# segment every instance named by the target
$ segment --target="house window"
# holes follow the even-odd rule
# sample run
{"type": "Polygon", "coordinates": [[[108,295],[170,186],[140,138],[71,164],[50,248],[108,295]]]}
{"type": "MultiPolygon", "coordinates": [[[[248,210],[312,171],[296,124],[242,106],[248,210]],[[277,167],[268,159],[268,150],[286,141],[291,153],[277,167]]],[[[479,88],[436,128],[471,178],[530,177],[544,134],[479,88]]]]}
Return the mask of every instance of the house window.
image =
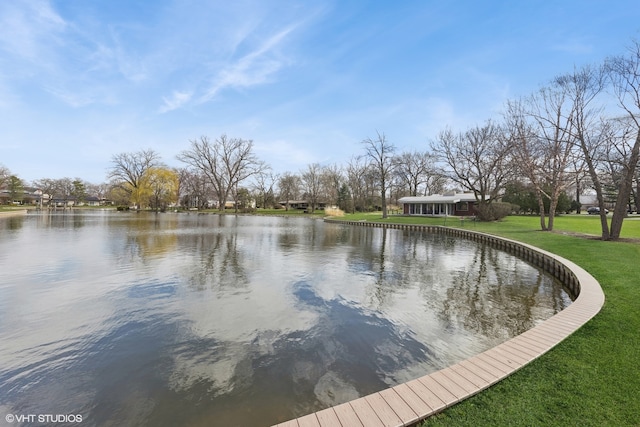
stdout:
{"type": "Polygon", "coordinates": [[[460,202],[456,203],[456,211],[468,211],[469,209],[468,202],[460,202]]]}

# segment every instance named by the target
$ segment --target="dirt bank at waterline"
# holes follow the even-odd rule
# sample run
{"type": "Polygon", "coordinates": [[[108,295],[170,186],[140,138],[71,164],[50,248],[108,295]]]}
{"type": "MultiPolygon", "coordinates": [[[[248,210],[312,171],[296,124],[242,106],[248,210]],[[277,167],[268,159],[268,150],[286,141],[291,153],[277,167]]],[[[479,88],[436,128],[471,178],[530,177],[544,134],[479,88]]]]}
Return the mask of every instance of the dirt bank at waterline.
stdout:
{"type": "Polygon", "coordinates": [[[8,217],[10,216],[25,215],[27,212],[26,208],[25,210],[18,210],[4,211],[0,211],[0,218],[8,217]]]}

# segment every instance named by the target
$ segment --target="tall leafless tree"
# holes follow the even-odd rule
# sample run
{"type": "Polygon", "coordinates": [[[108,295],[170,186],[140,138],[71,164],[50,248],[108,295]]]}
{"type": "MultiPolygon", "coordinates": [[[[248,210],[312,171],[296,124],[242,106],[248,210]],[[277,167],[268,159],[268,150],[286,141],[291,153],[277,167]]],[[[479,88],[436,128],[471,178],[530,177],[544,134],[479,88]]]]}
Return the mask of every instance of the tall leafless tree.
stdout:
{"type": "Polygon", "coordinates": [[[375,174],[379,187],[382,210],[382,218],[388,218],[387,205],[387,196],[388,186],[392,179],[392,176],[395,165],[394,158],[396,147],[387,140],[384,133],[377,132],[377,136],[373,138],[368,137],[361,142],[364,147],[365,153],[364,157],[368,159],[375,174]]]}
{"type": "Polygon", "coordinates": [[[512,146],[504,135],[504,128],[488,120],[483,126],[476,126],[457,134],[448,129],[439,134],[437,140],[431,144],[431,149],[441,163],[445,166],[449,179],[463,188],[473,193],[481,206],[487,206],[501,196],[505,185],[511,174],[511,162],[512,146]]]}
{"type": "Polygon", "coordinates": [[[605,209],[604,190],[602,181],[600,164],[602,160],[603,146],[606,142],[611,132],[611,122],[602,118],[603,106],[596,101],[605,88],[605,75],[603,67],[588,65],[571,73],[557,77],[554,82],[563,89],[573,104],[573,113],[571,117],[572,123],[570,129],[573,134],[574,142],[580,150],[581,157],[593,185],[600,208],[600,215],[602,235],[603,240],[609,239],[610,232],[605,209]]]}
{"type": "Polygon", "coordinates": [[[619,239],[631,192],[636,172],[640,159],[640,42],[635,40],[627,55],[610,58],[605,65],[615,95],[619,104],[634,127],[633,139],[629,143],[629,153],[622,167],[622,173],[610,227],[610,239],[619,239]]]}
{"type": "Polygon", "coordinates": [[[321,183],[321,199],[329,205],[337,205],[340,188],[344,180],[341,168],[337,164],[322,167],[320,179],[321,183]]]}
{"type": "Polygon", "coordinates": [[[308,165],[306,170],[301,171],[300,175],[303,191],[306,199],[310,206],[310,212],[313,213],[317,207],[321,195],[322,183],[322,167],[317,163],[313,163],[308,165]]]}
{"type": "Polygon", "coordinates": [[[8,168],[0,164],[0,188],[4,186],[8,183],[9,179],[12,174],[8,168]]]}
{"type": "Polygon", "coordinates": [[[129,196],[138,209],[140,208],[140,201],[136,195],[140,190],[141,180],[147,170],[160,164],[160,155],[152,149],[148,149],[130,153],[122,153],[114,155],[111,161],[112,165],[108,172],[108,177],[114,186],[119,188],[129,196]]]}
{"type": "Polygon", "coordinates": [[[353,209],[352,213],[355,213],[356,210],[361,211],[365,211],[369,205],[367,201],[369,193],[367,190],[370,186],[368,177],[372,175],[369,171],[370,169],[369,165],[360,157],[352,157],[346,168],[346,181],[353,202],[351,205],[353,209]]]}
{"type": "Polygon", "coordinates": [[[574,153],[575,141],[573,126],[574,106],[563,87],[555,83],[540,90],[524,100],[507,104],[506,122],[510,131],[510,141],[514,148],[514,155],[521,173],[528,178],[535,190],[539,206],[541,230],[549,231],[553,230],[557,204],[560,196],[573,181],[568,169],[574,153]],[[544,203],[545,198],[549,200],[548,219],[546,219],[544,203]]]}
{"type": "Polygon", "coordinates": [[[299,196],[301,184],[300,177],[291,173],[287,172],[280,176],[278,181],[279,193],[280,200],[285,202],[285,210],[289,210],[290,205],[290,201],[297,199],[299,196]]]}
{"type": "Polygon", "coordinates": [[[258,173],[266,168],[265,164],[257,158],[253,151],[253,141],[236,138],[230,138],[223,134],[212,143],[206,135],[197,140],[192,140],[190,149],[182,151],[176,158],[205,175],[213,187],[218,199],[219,210],[224,210],[226,202],[230,196],[236,196],[239,184],[253,175],[258,173]]]}
{"type": "Polygon", "coordinates": [[[275,206],[276,202],[275,197],[275,188],[279,179],[279,175],[273,173],[270,167],[256,174],[253,180],[252,189],[255,193],[257,197],[257,207],[266,208],[275,206]]]}
{"type": "Polygon", "coordinates": [[[435,156],[428,152],[411,151],[413,152],[403,152],[399,155],[395,157],[395,173],[399,180],[408,194],[404,195],[414,196],[431,194],[433,190],[437,188],[442,181],[442,172],[437,169],[435,156]]]}
{"type": "Polygon", "coordinates": [[[178,169],[178,179],[179,187],[178,191],[180,204],[189,208],[194,207],[200,209],[204,209],[208,207],[208,201],[212,196],[213,188],[204,174],[197,170],[191,170],[187,167],[178,169]]]}

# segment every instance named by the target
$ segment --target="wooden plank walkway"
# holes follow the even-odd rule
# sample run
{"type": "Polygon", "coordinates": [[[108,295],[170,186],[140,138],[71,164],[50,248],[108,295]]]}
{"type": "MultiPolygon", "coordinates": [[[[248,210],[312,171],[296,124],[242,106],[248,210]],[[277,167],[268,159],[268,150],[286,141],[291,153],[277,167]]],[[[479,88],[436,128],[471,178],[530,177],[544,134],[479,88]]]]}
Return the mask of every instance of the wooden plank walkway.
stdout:
{"type": "Polygon", "coordinates": [[[355,426],[374,427],[409,426],[486,389],[547,352],[574,332],[598,313],[604,303],[604,294],[598,282],[586,271],[570,261],[551,253],[518,242],[514,243],[536,251],[556,260],[572,272],[579,284],[579,293],[575,301],[567,308],[530,330],[480,354],[436,372],[367,396],[289,421],[277,425],[277,427],[351,427],[355,426]]]}

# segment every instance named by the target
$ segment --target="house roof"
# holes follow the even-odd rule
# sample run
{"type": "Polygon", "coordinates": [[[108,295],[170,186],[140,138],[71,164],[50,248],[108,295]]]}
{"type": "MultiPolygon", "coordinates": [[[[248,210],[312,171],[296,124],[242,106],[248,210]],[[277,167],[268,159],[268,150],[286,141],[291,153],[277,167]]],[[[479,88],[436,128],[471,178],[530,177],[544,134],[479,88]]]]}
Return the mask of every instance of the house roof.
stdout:
{"type": "MultiPolygon", "coordinates": [[[[410,203],[447,203],[470,202],[475,202],[477,197],[472,193],[459,193],[455,194],[440,195],[420,196],[409,196],[401,198],[397,202],[405,204],[410,203]]],[[[486,196],[486,200],[490,197],[486,196]]]]}

